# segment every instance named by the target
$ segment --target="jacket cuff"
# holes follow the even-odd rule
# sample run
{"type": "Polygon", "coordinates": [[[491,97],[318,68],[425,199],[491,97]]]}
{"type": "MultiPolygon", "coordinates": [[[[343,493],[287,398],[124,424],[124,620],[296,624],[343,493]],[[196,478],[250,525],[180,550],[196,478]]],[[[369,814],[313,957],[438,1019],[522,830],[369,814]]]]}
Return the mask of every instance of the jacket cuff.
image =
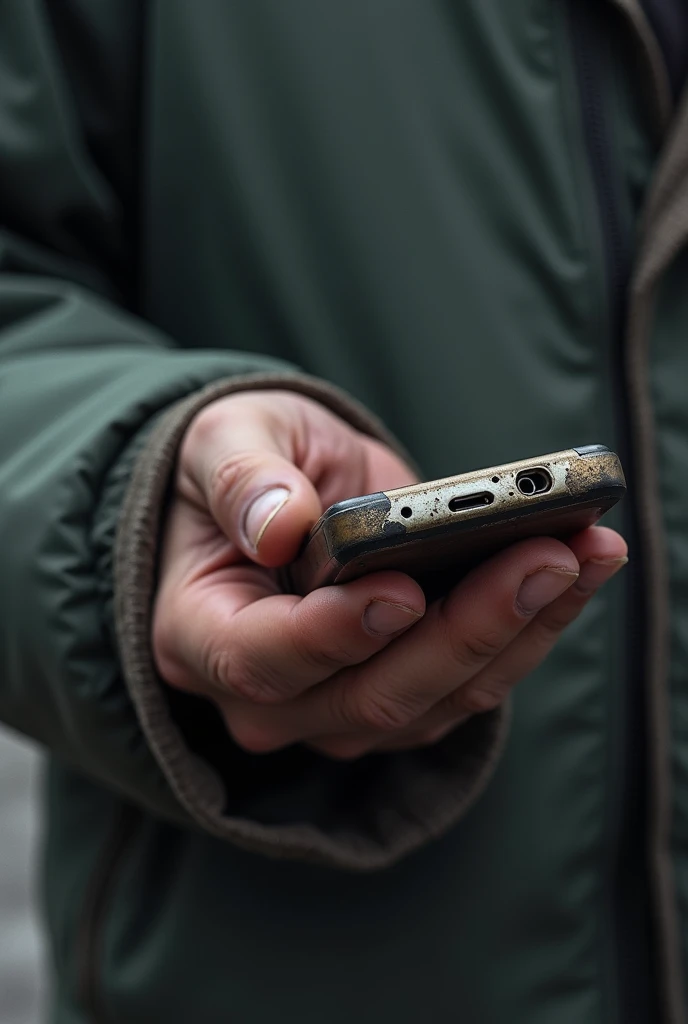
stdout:
{"type": "Polygon", "coordinates": [[[194,745],[192,718],[213,715],[209,702],[188,698],[181,715],[174,705],[180,698],[157,676],[150,642],[152,609],[162,517],[180,443],[193,417],[208,403],[237,391],[275,389],[289,390],[316,400],[360,431],[388,444],[410,462],[409,457],[377,418],[340,389],[307,376],[284,374],[254,374],[213,383],[170,408],[145,436],[132,469],[118,525],[114,553],[114,602],[115,626],[123,674],[145,737],[176,799],[193,823],[215,836],[245,848],[270,855],[317,862],[344,869],[364,871],[386,867],[450,829],[466,811],[486,785],[503,747],[507,724],[505,708],[474,716],[437,745],[417,751],[372,755],[352,763],[337,763],[300,748],[260,757],[239,751],[228,736],[224,745],[232,755],[208,758],[202,741],[194,745]]]}

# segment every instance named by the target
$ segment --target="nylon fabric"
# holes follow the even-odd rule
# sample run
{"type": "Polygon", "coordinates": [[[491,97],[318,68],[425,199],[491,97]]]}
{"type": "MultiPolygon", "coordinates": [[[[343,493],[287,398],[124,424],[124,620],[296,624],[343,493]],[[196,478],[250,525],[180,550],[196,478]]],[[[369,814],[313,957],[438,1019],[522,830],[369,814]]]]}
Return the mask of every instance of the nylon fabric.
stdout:
{"type": "MultiPolygon", "coordinates": [[[[4,717],[52,749],[45,899],[58,976],[53,1019],[86,1024],[88,990],[110,1023],[293,1019],[309,1024],[411,1024],[458,1019],[486,1024],[622,1024],[626,943],[643,944],[646,935],[621,935],[614,899],[629,799],[624,777],[627,715],[628,584],[622,574],[596,597],[550,657],[516,692],[509,738],[489,786],[446,832],[413,824],[423,844],[387,869],[361,874],[250,852],[182,806],[170,783],[169,747],[154,750],[122,675],[115,626],[114,538],[138,459],[160,455],[153,432],[170,409],[218,381],[293,368],[349,392],[393,432],[429,478],[584,443],[632,441],[641,481],[629,500],[640,516],[642,554],[659,556],[644,581],[652,614],[644,627],[653,857],[647,868],[657,915],[653,948],[663,996],[640,1024],[682,1024],[685,1012],[688,796],[684,720],[688,565],[685,548],[686,449],[685,104],[674,107],[658,35],[635,0],[613,0],[617,16],[591,22],[610,61],[601,87],[611,196],[625,227],[633,270],[623,355],[612,332],[602,224],[586,140],[593,136],[576,81],[574,43],[561,5],[542,0],[352,0],[148,5],[145,26],[123,15],[118,0],[37,5],[10,0],[0,7],[0,384],[0,529],[3,535],[0,600],[0,709],[4,717]],[[131,802],[140,820],[124,843],[99,916],[92,956],[79,951],[90,881],[104,860],[112,818],[131,802]],[[620,416],[616,396],[628,371],[632,423],[620,416]]],[[[383,789],[361,817],[368,764],[285,770],[270,758],[241,760],[200,708],[167,701],[155,691],[191,757],[239,767],[221,778],[237,818],[250,828],[313,827],[314,816],[379,841],[400,827],[397,794],[383,789]]],[[[153,489],[142,489],[153,515],[137,540],[155,554],[153,489]]],[[[423,812],[446,816],[446,805],[428,789],[423,812]]]]}

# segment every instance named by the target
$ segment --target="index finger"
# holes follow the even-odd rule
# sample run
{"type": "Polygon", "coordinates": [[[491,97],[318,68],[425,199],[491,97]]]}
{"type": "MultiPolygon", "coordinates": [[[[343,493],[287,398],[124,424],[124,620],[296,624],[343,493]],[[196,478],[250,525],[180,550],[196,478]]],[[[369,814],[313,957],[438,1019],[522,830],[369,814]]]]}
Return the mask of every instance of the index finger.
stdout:
{"type": "Polygon", "coordinates": [[[201,580],[169,598],[170,603],[157,611],[156,649],[166,651],[160,670],[169,683],[180,688],[253,702],[257,705],[275,704],[290,700],[348,666],[359,664],[374,655],[403,631],[416,623],[425,611],[425,599],[420,586],[409,577],[397,572],[378,573],[340,586],[323,588],[303,597],[257,591],[260,570],[243,565],[226,569],[216,583],[201,580]]]}
{"type": "Polygon", "coordinates": [[[531,621],[540,608],[553,601],[577,580],[579,564],[570,548],[557,540],[542,538],[521,542],[500,553],[468,575],[445,599],[435,602],[415,628],[362,665],[349,668],[280,709],[273,722],[275,734],[281,734],[283,744],[338,733],[391,733],[408,727],[498,656],[531,621]]]}

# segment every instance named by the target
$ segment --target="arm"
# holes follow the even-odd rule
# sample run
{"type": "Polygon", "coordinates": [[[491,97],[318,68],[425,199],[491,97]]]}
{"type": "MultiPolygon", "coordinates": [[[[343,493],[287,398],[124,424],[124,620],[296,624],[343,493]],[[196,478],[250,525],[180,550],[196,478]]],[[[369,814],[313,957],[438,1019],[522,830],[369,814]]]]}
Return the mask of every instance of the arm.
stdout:
{"type": "MultiPolygon", "coordinates": [[[[131,215],[136,193],[135,172],[121,158],[131,147],[136,97],[127,104],[115,87],[134,25],[120,25],[118,55],[96,33],[89,42],[104,49],[89,66],[109,79],[109,90],[69,74],[66,51],[57,51],[66,11],[79,12],[79,2],[37,5],[11,0],[0,9],[0,341],[0,715],[121,795],[161,817],[257,850],[364,870],[385,866],[451,826],[481,790],[495,761],[505,729],[501,704],[507,688],[541,657],[588,597],[580,592],[548,619],[533,621],[513,604],[523,578],[554,559],[570,583],[577,573],[577,558],[566,548],[530,548],[493,567],[440,608],[415,610],[423,621],[402,636],[365,631],[362,617],[373,599],[407,607],[423,599],[410,579],[367,580],[307,599],[293,615],[283,594],[267,620],[260,599],[238,608],[235,589],[219,595],[241,611],[208,636],[209,609],[191,615],[187,602],[196,596],[180,569],[197,554],[191,542],[176,548],[177,526],[202,523],[201,535],[244,556],[238,576],[282,564],[291,555],[270,526],[258,552],[242,549],[240,519],[215,512],[213,475],[204,464],[213,445],[220,464],[240,464],[247,417],[236,418],[235,392],[271,388],[317,400],[316,421],[331,409],[329,430],[314,429],[297,445],[295,412],[273,436],[264,424],[274,418],[274,396],[248,419],[261,434],[268,463],[282,446],[294,487],[310,493],[310,505],[289,502],[292,547],[319,509],[318,479],[327,476],[308,453],[318,450],[328,466],[338,460],[344,435],[353,457],[338,462],[352,467],[372,436],[395,472],[408,472],[382,426],[345,395],[273,361],[234,352],[185,351],[135,314],[136,258],[131,215]],[[496,657],[529,628],[541,639],[518,647],[518,666],[489,679],[492,692],[467,688],[485,668],[485,654],[470,662],[476,638],[487,629],[496,657]],[[239,668],[209,680],[197,655],[217,641],[214,663],[239,668]],[[351,632],[341,666],[321,644],[351,632]],[[277,680],[277,693],[246,697],[266,673],[277,680]],[[89,108],[105,95],[117,97],[110,110],[89,108]],[[492,616],[501,615],[500,643],[494,644],[492,616]],[[386,713],[405,704],[403,723],[386,713]],[[152,642],[154,602],[160,640],[152,642]],[[188,478],[181,492],[178,465],[188,478]],[[478,623],[465,612],[480,607],[478,623]]],[[[383,482],[372,472],[365,487],[355,486],[356,474],[338,482],[343,494],[379,489],[383,482]]],[[[256,485],[254,476],[233,481],[230,505],[256,485]]],[[[136,5],[100,6],[115,17],[136,5]]],[[[216,583],[212,557],[206,564],[211,587],[216,583]]]]}
{"type": "MultiPolygon", "coordinates": [[[[109,568],[116,520],[132,462],[159,414],[215,379],[250,373],[273,374],[288,369],[263,359],[228,353],[179,351],[172,340],[128,311],[135,284],[127,268],[135,266],[129,208],[135,189],[131,124],[136,121],[136,96],[115,93],[115,81],[137,79],[131,65],[135,25],[122,22],[110,38],[121,41],[119,51],[95,31],[87,40],[101,78],[77,97],[67,52],[58,53],[58,35],[79,27],[50,21],[48,12],[76,11],[75,4],[51,5],[11,0],[0,8],[0,537],[0,713],[5,721],[134,800],[184,818],[143,738],[120,671],[111,624],[112,583],[109,568]],[[97,109],[101,96],[118,96],[110,110],[97,109]]],[[[112,18],[133,11],[138,5],[114,4],[108,12],[112,18]]]]}

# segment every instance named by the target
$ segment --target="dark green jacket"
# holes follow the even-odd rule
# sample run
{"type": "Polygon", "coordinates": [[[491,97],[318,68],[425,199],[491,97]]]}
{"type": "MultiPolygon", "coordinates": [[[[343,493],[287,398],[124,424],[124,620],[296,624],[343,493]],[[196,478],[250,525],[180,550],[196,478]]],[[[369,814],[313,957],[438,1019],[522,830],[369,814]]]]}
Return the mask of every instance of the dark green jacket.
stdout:
{"type": "Polygon", "coordinates": [[[685,1024],[688,920],[688,101],[674,108],[660,51],[636,0],[2,0],[0,6],[0,709],[5,720],[50,748],[45,899],[56,972],[53,1024],[261,1024],[297,1020],[303,1024],[685,1024]],[[369,409],[406,445],[430,477],[573,445],[602,441],[622,452],[632,491],[616,521],[631,540],[631,569],[594,599],[545,665],[517,689],[508,737],[503,713],[479,716],[432,750],[336,764],[300,750],[258,758],[233,748],[208,705],[166,690],[151,668],[148,623],[162,508],[179,438],[193,412],[219,393],[269,383],[311,393],[365,430],[381,432],[369,409]]]}

